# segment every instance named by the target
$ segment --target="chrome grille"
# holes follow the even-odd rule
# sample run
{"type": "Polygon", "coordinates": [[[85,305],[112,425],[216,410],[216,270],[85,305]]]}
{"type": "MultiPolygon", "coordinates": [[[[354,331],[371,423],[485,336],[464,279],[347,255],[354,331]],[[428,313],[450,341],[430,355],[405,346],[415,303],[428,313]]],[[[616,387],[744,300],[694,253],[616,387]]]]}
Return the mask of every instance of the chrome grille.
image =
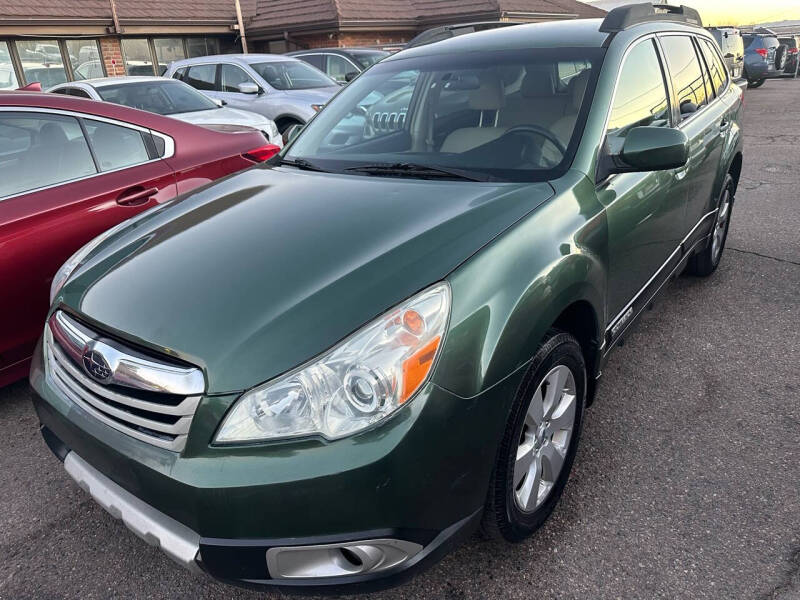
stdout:
{"type": "Polygon", "coordinates": [[[105,424],[139,440],[174,451],[180,451],[184,448],[192,419],[205,386],[201,371],[197,368],[181,366],[154,359],[89,329],[59,310],[52,316],[45,331],[45,359],[48,382],[65,397],[105,424]],[[103,379],[90,375],[84,365],[86,357],[99,352],[108,368],[99,373],[103,379]]]}

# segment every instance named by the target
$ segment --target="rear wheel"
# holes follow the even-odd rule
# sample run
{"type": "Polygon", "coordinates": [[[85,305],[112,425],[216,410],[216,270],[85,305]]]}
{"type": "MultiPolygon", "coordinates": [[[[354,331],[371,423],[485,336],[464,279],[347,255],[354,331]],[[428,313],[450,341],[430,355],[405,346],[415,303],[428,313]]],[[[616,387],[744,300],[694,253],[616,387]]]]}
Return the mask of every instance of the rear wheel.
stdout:
{"type": "Polygon", "coordinates": [[[765,81],[765,79],[753,80],[749,80],[748,78],[748,86],[747,84],[748,89],[757,88],[761,86],[765,81]]]}
{"type": "Polygon", "coordinates": [[[573,336],[552,329],[537,352],[517,395],[498,454],[489,490],[483,520],[483,529],[490,536],[513,542],[520,541],[533,533],[546,521],[558,502],[571,470],[580,434],[586,394],[586,368],[579,343],[573,336]]]}
{"type": "Polygon", "coordinates": [[[719,264],[724,248],[729,228],[734,196],[734,183],[732,177],[728,173],[723,184],[713,229],[706,247],[690,258],[688,268],[688,273],[703,277],[711,275],[716,269],[719,264]]]}

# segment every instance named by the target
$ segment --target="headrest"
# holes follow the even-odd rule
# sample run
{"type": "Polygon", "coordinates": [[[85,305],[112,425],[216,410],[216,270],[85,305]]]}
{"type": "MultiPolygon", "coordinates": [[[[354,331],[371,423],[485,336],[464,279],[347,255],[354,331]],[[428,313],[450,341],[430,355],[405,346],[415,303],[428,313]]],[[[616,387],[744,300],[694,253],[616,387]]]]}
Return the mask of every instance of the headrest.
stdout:
{"type": "Polygon", "coordinates": [[[66,144],[68,140],[67,136],[63,129],[59,124],[52,122],[48,122],[41,127],[39,134],[39,143],[53,146],[66,144]]]}
{"type": "Polygon", "coordinates": [[[586,90],[591,72],[588,68],[573,78],[570,84],[571,101],[575,111],[579,111],[586,90]]]}
{"type": "Polygon", "coordinates": [[[526,73],[522,80],[520,90],[523,97],[531,97],[554,96],[555,90],[552,65],[528,65],[526,68],[526,73]]]}
{"type": "Polygon", "coordinates": [[[471,91],[469,97],[469,105],[471,109],[478,110],[497,110],[501,108],[505,105],[505,100],[503,84],[497,72],[495,71],[481,70],[478,75],[479,83],[479,87],[471,91]]]}

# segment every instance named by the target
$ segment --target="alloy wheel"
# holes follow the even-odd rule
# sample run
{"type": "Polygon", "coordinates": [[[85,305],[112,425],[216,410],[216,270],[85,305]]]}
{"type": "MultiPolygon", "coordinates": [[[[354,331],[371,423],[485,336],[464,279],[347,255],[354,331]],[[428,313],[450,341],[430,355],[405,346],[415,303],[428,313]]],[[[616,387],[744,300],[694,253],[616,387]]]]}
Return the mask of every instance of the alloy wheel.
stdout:
{"type": "Polygon", "coordinates": [[[719,260],[722,252],[729,221],[731,204],[730,189],[725,188],[717,215],[712,236],[712,259],[715,265],[719,260]]]}
{"type": "Polygon", "coordinates": [[[527,409],[516,455],[513,480],[515,501],[520,509],[525,512],[533,511],[544,502],[553,488],[563,467],[571,439],[575,422],[577,396],[575,378],[571,370],[566,365],[557,365],[547,373],[535,391],[527,409]]]}

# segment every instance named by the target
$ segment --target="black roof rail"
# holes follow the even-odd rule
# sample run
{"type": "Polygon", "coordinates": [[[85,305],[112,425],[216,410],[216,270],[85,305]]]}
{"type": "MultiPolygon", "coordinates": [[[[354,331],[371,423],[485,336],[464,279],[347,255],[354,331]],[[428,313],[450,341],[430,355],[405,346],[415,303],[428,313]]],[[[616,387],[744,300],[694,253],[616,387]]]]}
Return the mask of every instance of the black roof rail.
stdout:
{"type": "Polygon", "coordinates": [[[403,48],[406,49],[425,45],[469,33],[491,29],[523,24],[519,22],[503,21],[483,21],[481,22],[473,22],[440,26],[425,30],[409,41],[403,48]]]}
{"type": "Polygon", "coordinates": [[[664,21],[685,23],[691,25],[702,27],[702,21],[699,14],[695,9],[685,6],[676,6],[664,4],[656,4],[642,3],[621,6],[613,9],[607,14],[600,27],[599,31],[607,33],[614,33],[622,31],[634,25],[651,22],[660,22],[664,21]]]}

